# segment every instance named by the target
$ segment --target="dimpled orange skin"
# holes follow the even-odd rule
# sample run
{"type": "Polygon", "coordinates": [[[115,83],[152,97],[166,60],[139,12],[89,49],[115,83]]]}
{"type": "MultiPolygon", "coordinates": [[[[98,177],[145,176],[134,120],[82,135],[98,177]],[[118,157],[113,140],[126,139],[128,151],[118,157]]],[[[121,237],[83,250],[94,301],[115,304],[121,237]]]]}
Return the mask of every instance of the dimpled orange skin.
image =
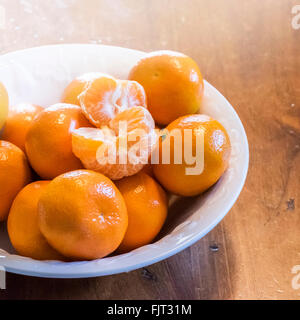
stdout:
{"type": "MultiPolygon", "coordinates": [[[[170,192],[183,196],[194,196],[203,192],[217,182],[227,168],[230,156],[231,148],[229,136],[223,126],[217,121],[208,116],[197,114],[195,115],[189,115],[181,117],[170,124],[167,128],[169,132],[175,129],[181,130],[183,136],[183,129],[193,129],[193,143],[192,145],[193,155],[196,155],[196,146],[195,142],[197,130],[203,130],[204,134],[204,168],[202,173],[198,175],[187,175],[185,169],[193,167],[195,165],[187,165],[185,161],[181,164],[174,164],[174,158],[172,159],[174,152],[174,143],[172,139],[170,144],[171,156],[171,164],[162,164],[160,159],[160,164],[154,164],[153,169],[156,179],[170,192]]],[[[163,141],[160,145],[160,154],[165,145],[163,141]]],[[[181,153],[184,154],[184,148],[181,153]]]]}
{"type": "Polygon", "coordinates": [[[26,103],[22,103],[15,106],[10,106],[8,115],[1,138],[14,144],[20,148],[25,152],[25,141],[27,133],[31,125],[34,118],[43,108],[39,106],[32,104],[26,103]]]}
{"type": "Polygon", "coordinates": [[[157,235],[161,229],[167,217],[168,203],[167,197],[165,192],[157,182],[147,174],[141,172],[133,176],[127,177],[116,182],[116,184],[123,196],[126,203],[128,215],[128,228],[124,238],[117,252],[122,253],[127,252],[150,243],[157,235]]]}
{"type": "Polygon", "coordinates": [[[0,221],[4,221],[7,217],[12,203],[17,194],[24,186],[30,182],[31,174],[26,157],[23,151],[19,148],[11,143],[6,141],[0,140],[0,221]]]}
{"type": "Polygon", "coordinates": [[[195,61],[186,55],[170,51],[156,51],[145,55],[131,70],[129,74],[129,79],[134,80],[141,84],[144,88],[147,96],[148,108],[154,119],[159,125],[167,125],[172,121],[183,115],[196,113],[199,109],[202,101],[204,87],[202,75],[195,61]]]}
{"type": "Polygon", "coordinates": [[[110,179],[99,173],[87,170],[76,170],[59,176],[52,181],[46,188],[40,198],[38,206],[40,230],[52,247],[65,256],[75,260],[89,260],[101,258],[115,251],[122,241],[127,229],[128,219],[126,205],[122,195],[110,179]]]}
{"type": "Polygon", "coordinates": [[[37,207],[38,201],[42,192],[49,183],[49,181],[36,181],[26,186],[19,192],[14,201],[9,213],[7,227],[10,240],[13,246],[20,255],[39,260],[65,260],[62,256],[49,245],[41,233],[38,224],[38,212],[37,207]]]}
{"type": "Polygon", "coordinates": [[[80,161],[72,152],[72,130],[81,127],[87,127],[91,126],[79,107],[74,105],[59,103],[42,110],[34,120],[28,132],[25,143],[26,152],[31,165],[38,175],[44,179],[51,179],[65,172],[82,168],[82,165],[80,161]]]}

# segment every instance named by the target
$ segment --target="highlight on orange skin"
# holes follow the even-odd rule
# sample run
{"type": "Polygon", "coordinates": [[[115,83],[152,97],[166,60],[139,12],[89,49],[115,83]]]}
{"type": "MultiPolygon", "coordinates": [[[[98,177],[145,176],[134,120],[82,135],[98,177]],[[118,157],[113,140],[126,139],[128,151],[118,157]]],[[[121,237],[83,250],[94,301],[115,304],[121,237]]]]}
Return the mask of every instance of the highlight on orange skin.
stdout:
{"type": "Polygon", "coordinates": [[[0,140],[0,221],[4,221],[6,220],[12,203],[17,194],[24,186],[30,182],[31,176],[31,171],[28,164],[26,157],[23,151],[19,148],[11,143],[6,141],[0,140]]]}
{"type": "MultiPolygon", "coordinates": [[[[184,129],[192,129],[192,154],[196,156],[196,141],[199,137],[197,135],[199,131],[204,132],[204,143],[203,147],[204,161],[204,167],[202,173],[193,175],[188,175],[185,170],[194,166],[186,163],[184,158],[181,164],[174,163],[174,140],[171,140],[170,147],[171,160],[169,165],[161,162],[161,156],[162,150],[167,142],[167,139],[161,140],[159,144],[160,159],[160,163],[152,165],[155,177],[160,184],[166,189],[172,193],[182,196],[195,196],[205,191],[218,181],[227,168],[229,163],[231,148],[230,139],[224,127],[216,120],[206,115],[200,114],[194,114],[181,117],[169,124],[166,129],[170,132],[176,129],[180,130],[184,137],[184,129]]],[[[182,154],[184,151],[184,141],[182,147],[182,154]]]]}
{"type": "Polygon", "coordinates": [[[61,175],[51,181],[42,194],[38,204],[40,230],[50,244],[58,251],[65,256],[75,260],[89,260],[101,258],[108,255],[117,249],[124,237],[128,224],[127,208],[123,197],[113,182],[102,174],[87,170],[76,170],[61,175]]]}
{"type": "Polygon", "coordinates": [[[201,105],[203,95],[204,87],[203,79],[199,68],[194,60],[187,56],[177,52],[164,50],[151,52],[142,57],[131,70],[129,74],[128,79],[136,81],[142,85],[146,93],[148,102],[148,108],[156,123],[162,125],[166,125],[183,115],[196,113],[199,109],[201,105]]]}
{"type": "Polygon", "coordinates": [[[89,127],[91,125],[81,111],[80,107],[69,104],[58,103],[42,110],[34,120],[27,134],[25,145],[27,155],[31,165],[38,175],[44,179],[52,179],[59,175],[68,171],[79,169],[83,167],[80,161],[72,152],[72,133],[76,128],[83,127],[89,127]]]}
{"type": "Polygon", "coordinates": [[[41,194],[50,181],[36,181],[26,186],[19,192],[14,201],[10,210],[7,223],[7,228],[10,240],[13,246],[20,255],[39,260],[64,260],[66,259],[62,256],[49,245],[41,233],[38,224],[38,210],[37,205],[41,194]]]}
{"type": "Polygon", "coordinates": [[[31,125],[33,120],[38,113],[44,109],[40,106],[28,103],[22,103],[14,106],[10,106],[7,119],[2,133],[1,138],[14,144],[24,151],[25,151],[25,141],[27,133],[31,125]]]}
{"type": "Polygon", "coordinates": [[[117,251],[119,253],[129,252],[130,251],[152,242],[161,229],[167,217],[168,201],[166,193],[156,181],[145,173],[139,172],[138,174],[125,178],[116,182],[116,184],[123,196],[127,207],[128,217],[128,228],[124,238],[120,246],[117,251]]]}

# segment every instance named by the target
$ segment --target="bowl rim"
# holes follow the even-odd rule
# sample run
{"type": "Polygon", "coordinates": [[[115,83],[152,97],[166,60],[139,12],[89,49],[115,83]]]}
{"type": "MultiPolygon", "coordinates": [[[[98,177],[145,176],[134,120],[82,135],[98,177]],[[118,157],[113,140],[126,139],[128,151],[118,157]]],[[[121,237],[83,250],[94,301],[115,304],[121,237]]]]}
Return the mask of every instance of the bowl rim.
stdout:
{"type": "MultiPolygon", "coordinates": [[[[182,251],[197,242],[215,227],[225,216],[233,206],[240,194],[245,182],[247,175],[249,163],[249,146],[246,133],[243,125],[236,111],[224,96],[213,86],[205,80],[204,81],[205,85],[213,88],[226,103],[234,115],[241,128],[242,139],[243,141],[246,153],[242,171],[239,177],[240,181],[234,195],[223,209],[221,214],[205,228],[191,238],[184,241],[175,247],[160,253],[154,257],[149,257],[142,262],[138,263],[133,263],[129,266],[125,268],[121,266],[110,271],[105,271],[81,272],[79,273],[73,272],[71,268],[66,271],[56,270],[54,272],[50,272],[51,262],[47,261],[39,261],[23,257],[25,263],[18,267],[12,266],[11,261],[15,255],[3,256],[0,255],[0,267],[4,267],[5,271],[13,273],[38,277],[53,278],[86,278],[100,276],[111,275],[125,272],[129,272],[140,268],[148,266],[168,258],[182,251]],[[41,267],[38,267],[30,269],[28,263],[33,261],[39,263],[39,266],[44,265],[49,267],[41,271],[41,267]]],[[[53,47],[74,47],[74,49],[80,47],[94,47],[98,49],[100,47],[110,49],[108,48],[113,48],[126,51],[131,51],[135,53],[146,53],[143,51],[116,46],[96,44],[74,43],[70,43],[68,44],[55,44],[32,47],[8,52],[0,56],[0,58],[21,54],[25,52],[41,50],[53,47]]]]}

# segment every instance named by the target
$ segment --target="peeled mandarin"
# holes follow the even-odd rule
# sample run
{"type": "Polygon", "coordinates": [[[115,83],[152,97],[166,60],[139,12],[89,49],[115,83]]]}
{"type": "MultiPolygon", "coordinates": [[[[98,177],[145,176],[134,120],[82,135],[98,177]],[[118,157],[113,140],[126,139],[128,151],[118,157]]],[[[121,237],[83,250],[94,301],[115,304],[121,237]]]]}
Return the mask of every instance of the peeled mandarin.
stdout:
{"type": "Polygon", "coordinates": [[[74,153],[81,161],[86,169],[94,170],[103,174],[114,180],[117,180],[127,176],[133,175],[142,169],[148,161],[150,155],[156,144],[156,133],[154,129],[154,122],[151,115],[148,110],[142,107],[132,107],[123,111],[118,114],[109,122],[109,126],[103,127],[102,129],[94,128],[80,128],[73,131],[72,138],[72,148],[74,153]],[[125,132],[122,131],[122,124],[126,125],[125,132]]]}

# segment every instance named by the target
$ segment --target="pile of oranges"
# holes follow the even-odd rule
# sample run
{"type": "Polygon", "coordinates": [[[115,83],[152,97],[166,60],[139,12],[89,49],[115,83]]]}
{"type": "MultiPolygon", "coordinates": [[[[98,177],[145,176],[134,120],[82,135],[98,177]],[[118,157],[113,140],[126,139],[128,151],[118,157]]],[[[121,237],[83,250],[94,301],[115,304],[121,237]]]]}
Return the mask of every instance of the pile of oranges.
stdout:
{"type": "Polygon", "coordinates": [[[168,194],[173,193],[182,196],[195,196],[205,191],[217,182],[228,166],[230,154],[230,142],[227,132],[219,122],[206,115],[200,114],[204,88],[202,76],[196,63],[189,56],[169,51],[157,51],[145,55],[131,70],[127,80],[116,79],[109,75],[98,72],[84,74],[73,80],[63,91],[61,102],[46,108],[28,103],[8,107],[8,96],[4,86],[0,85],[0,221],[7,221],[8,233],[12,244],[20,255],[42,260],[60,260],[65,261],[98,259],[114,253],[125,253],[152,242],[158,235],[166,220],[168,209],[168,194]],[[185,130],[191,130],[190,154],[194,158],[199,144],[202,149],[202,171],[196,174],[187,174],[187,169],[193,165],[186,157],[179,163],[176,159],[176,152],[185,150],[188,142],[184,139],[179,149],[171,135],[172,129],[184,135],[185,130]],[[170,152],[169,163],[162,162],[162,155],[167,145],[170,152]],[[155,162],[151,160],[154,153],[158,156],[155,162]]]}

